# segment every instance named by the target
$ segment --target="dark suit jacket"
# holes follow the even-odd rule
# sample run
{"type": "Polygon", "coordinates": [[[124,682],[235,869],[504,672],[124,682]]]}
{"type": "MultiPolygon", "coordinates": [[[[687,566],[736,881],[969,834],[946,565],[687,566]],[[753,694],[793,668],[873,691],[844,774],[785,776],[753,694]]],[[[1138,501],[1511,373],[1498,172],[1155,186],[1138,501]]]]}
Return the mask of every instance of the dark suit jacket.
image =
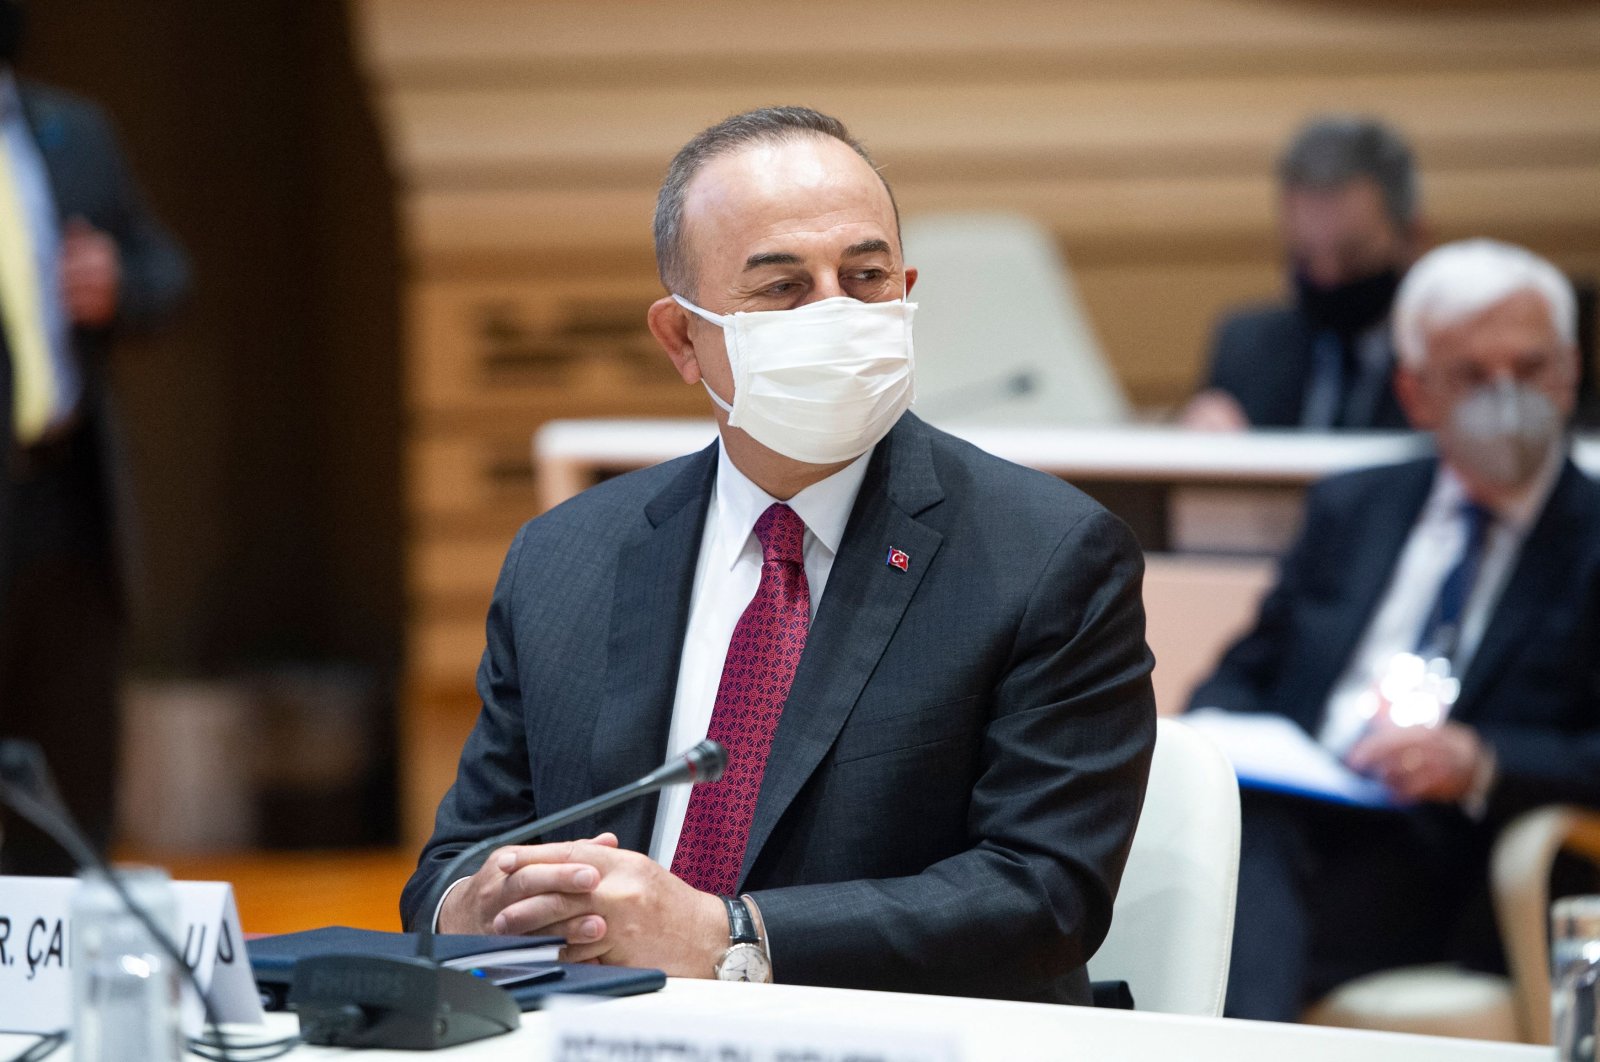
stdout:
{"type": "MultiPolygon", "coordinates": [[[[1559,801],[1600,805],[1600,488],[1568,461],[1529,535],[1467,671],[1452,719],[1473,726],[1494,749],[1499,769],[1487,819],[1492,825],[1535,804],[1559,801]]],[[[1264,600],[1255,628],[1227,653],[1214,676],[1196,690],[1191,703],[1244,711],[1271,711],[1287,715],[1314,734],[1320,726],[1328,698],[1378,604],[1431,487],[1437,463],[1432,459],[1338,475],[1310,491],[1302,534],[1283,559],[1277,585],[1264,600]]]]}
{"type": "MultiPolygon", "coordinates": [[[[26,82],[19,87],[23,110],[42,156],[60,219],[81,217],[116,240],[122,277],[117,320],[108,328],[74,330],[72,340],[84,380],[80,430],[88,433],[100,458],[104,511],[119,533],[126,535],[128,509],[122,454],[107,378],[106,359],[115,334],[149,328],[174,309],[188,288],[188,265],[180,248],[147,210],[125,163],[108,120],[98,107],[73,95],[26,82]]],[[[12,439],[9,353],[0,329],[0,454],[12,439]]],[[[4,579],[8,514],[13,506],[0,503],[0,579],[4,579]]],[[[0,474],[0,491],[9,478],[0,474]]]]}
{"type": "MultiPolygon", "coordinates": [[[[1252,307],[1229,315],[1220,323],[1214,336],[1206,386],[1226,391],[1240,403],[1253,427],[1288,428],[1299,426],[1311,373],[1315,328],[1293,306],[1252,307]]],[[[1352,427],[1403,430],[1410,428],[1390,385],[1385,385],[1370,422],[1352,427]]]]}
{"type": "MultiPolygon", "coordinates": [[[[1142,798],[1155,733],[1141,597],[1142,557],[1127,527],[1076,490],[1051,477],[1002,462],[906,414],[874,452],[826,587],[777,733],[755,813],[739,889],[754,894],[765,919],[777,976],[785,982],[1087,1003],[1084,964],[1103,938],[1142,798]],[[890,546],[910,555],[906,573],[885,564],[890,546]]],[[[663,762],[693,576],[716,465],[715,448],[604,483],[524,526],[514,542],[494,596],[478,683],[484,707],[401,906],[407,925],[432,914],[422,901],[442,866],[465,844],[631,780],[663,762]]],[[[657,802],[650,798],[579,823],[550,840],[615,831],[626,848],[647,849],[657,802]]]]}

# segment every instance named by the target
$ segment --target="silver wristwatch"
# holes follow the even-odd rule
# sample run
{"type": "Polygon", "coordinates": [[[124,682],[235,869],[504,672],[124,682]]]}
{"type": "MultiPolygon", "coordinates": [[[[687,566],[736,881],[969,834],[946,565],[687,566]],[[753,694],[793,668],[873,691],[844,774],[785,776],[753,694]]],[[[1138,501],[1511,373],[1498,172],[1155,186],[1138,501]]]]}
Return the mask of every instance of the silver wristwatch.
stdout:
{"type": "Polygon", "coordinates": [[[714,972],[717,980],[770,983],[772,979],[771,965],[755,924],[743,899],[724,896],[730,923],[730,945],[715,965],[714,972]]]}

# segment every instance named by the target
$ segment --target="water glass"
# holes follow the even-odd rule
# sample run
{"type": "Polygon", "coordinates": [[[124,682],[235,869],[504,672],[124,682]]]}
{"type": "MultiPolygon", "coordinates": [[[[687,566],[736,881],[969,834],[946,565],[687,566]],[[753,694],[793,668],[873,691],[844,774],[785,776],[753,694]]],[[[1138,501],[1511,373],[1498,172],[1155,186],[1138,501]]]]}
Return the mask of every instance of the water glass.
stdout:
{"type": "MultiPolygon", "coordinates": [[[[103,874],[85,870],[72,905],[70,951],[74,995],[72,1045],[76,1062],[180,1062],[185,1052],[180,1009],[182,979],[179,967],[131,912],[103,874]]],[[[171,939],[177,923],[176,899],[166,872],[142,866],[116,872],[130,894],[171,939]]]]}
{"type": "Polygon", "coordinates": [[[1597,998],[1600,994],[1600,895],[1563,897],[1552,906],[1552,1007],[1553,1029],[1558,1059],[1562,1062],[1596,1062],[1597,998]]]}

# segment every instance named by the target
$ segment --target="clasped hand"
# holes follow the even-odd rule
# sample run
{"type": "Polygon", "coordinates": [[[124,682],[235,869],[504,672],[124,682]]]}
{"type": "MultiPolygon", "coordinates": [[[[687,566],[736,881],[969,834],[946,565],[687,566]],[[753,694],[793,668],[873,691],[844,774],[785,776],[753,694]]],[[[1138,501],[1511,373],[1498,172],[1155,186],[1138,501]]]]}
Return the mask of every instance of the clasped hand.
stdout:
{"type": "Polygon", "coordinates": [[[1377,778],[1400,800],[1406,802],[1431,801],[1448,802],[1459,801],[1469,793],[1486,754],[1481,740],[1472,728],[1458,723],[1448,722],[1438,727],[1402,727],[1387,725],[1376,726],[1354,746],[1346,758],[1347,765],[1357,772],[1377,778]]]}
{"type": "Polygon", "coordinates": [[[439,915],[440,932],[516,935],[552,935],[566,939],[562,960],[658,968],[673,976],[710,978],[715,963],[728,942],[728,920],[720,898],[696,890],[642,853],[619,849],[616,837],[608,832],[590,840],[501,848],[492,853],[480,869],[450,892],[439,915]]]}

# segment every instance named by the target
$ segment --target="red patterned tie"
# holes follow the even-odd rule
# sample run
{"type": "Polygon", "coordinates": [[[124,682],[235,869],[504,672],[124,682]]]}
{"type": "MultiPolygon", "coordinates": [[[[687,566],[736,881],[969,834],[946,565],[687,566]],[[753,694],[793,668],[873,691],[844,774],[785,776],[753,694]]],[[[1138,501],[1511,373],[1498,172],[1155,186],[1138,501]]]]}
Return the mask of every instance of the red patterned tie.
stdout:
{"type": "Polygon", "coordinates": [[[754,530],[764,550],[759,587],[733,631],[707,735],[725,745],[730,758],[722,781],[693,789],[671,871],[699,890],[731,896],[736,886],[765,766],[779,720],[805,644],[809,623],[809,590],[803,564],[804,523],[786,504],[772,504],[756,522],[754,530]]]}

